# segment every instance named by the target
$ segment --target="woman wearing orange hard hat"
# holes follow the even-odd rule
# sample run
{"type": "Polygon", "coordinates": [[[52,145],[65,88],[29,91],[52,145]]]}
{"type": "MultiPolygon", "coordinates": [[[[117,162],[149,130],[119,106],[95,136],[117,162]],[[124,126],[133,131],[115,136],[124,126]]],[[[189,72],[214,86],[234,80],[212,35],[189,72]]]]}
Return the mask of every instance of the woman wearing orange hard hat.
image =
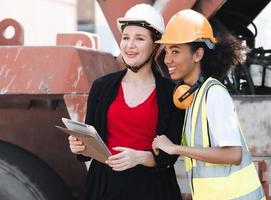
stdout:
{"type": "Polygon", "coordinates": [[[265,199],[265,196],[243,135],[238,120],[231,97],[224,86],[219,80],[225,76],[230,69],[243,60],[243,53],[245,48],[232,36],[217,41],[213,34],[212,27],[206,18],[201,14],[195,11],[187,9],[179,12],[171,18],[161,39],[155,43],[164,44],[166,53],[164,61],[168,68],[170,77],[174,80],[183,82],[177,87],[173,96],[175,105],[182,109],[186,109],[185,123],[182,135],[182,145],[172,143],[166,136],[157,136],[153,142],[153,148],[155,152],[159,154],[159,150],[175,155],[180,155],[185,157],[186,170],[189,180],[192,195],[194,200],[215,200],[219,199],[224,200],[235,199],[258,200],[265,199]]]}

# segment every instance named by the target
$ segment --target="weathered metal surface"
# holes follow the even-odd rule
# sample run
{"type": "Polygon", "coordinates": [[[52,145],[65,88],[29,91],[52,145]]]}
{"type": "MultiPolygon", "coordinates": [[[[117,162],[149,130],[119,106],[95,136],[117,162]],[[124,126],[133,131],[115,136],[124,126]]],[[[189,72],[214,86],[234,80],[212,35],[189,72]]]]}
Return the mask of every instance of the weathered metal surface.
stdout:
{"type": "Polygon", "coordinates": [[[0,45],[23,45],[24,43],[24,32],[23,28],[20,23],[13,19],[8,18],[1,21],[0,22],[0,45]],[[14,35],[10,38],[6,37],[5,33],[8,27],[15,29],[14,30],[14,35]]]}
{"type": "Polygon", "coordinates": [[[61,33],[57,34],[57,38],[56,45],[60,46],[63,45],[73,46],[80,47],[87,47],[93,49],[99,49],[100,47],[99,41],[99,37],[97,34],[82,32],[77,32],[75,33],[61,33]]]}
{"type": "Polygon", "coordinates": [[[69,115],[70,118],[77,121],[84,122],[87,106],[87,99],[88,95],[86,94],[81,95],[77,94],[77,95],[70,94],[66,94],[65,96],[64,94],[64,99],[69,115]]]}
{"type": "Polygon", "coordinates": [[[267,200],[271,200],[271,136],[271,95],[253,95],[249,96],[247,95],[245,96],[233,96],[234,102],[239,119],[242,130],[247,143],[253,158],[256,167],[258,171],[258,174],[266,195],[267,200]]]}
{"type": "Polygon", "coordinates": [[[86,174],[86,168],[84,164],[77,161],[75,156],[70,151],[68,144],[67,135],[56,129],[55,125],[62,126],[61,117],[68,117],[67,109],[64,103],[62,95],[38,95],[34,94],[30,95],[12,94],[7,94],[3,95],[0,95],[0,139],[19,146],[31,152],[44,161],[62,178],[69,188],[72,188],[73,193],[79,193],[83,185],[86,174]]]}
{"type": "Polygon", "coordinates": [[[77,47],[71,46],[82,40],[81,46],[88,46],[94,48],[98,47],[98,37],[90,39],[81,34],[73,35],[60,35],[58,42],[62,46],[38,46],[34,47],[20,46],[0,46],[0,139],[19,146],[29,151],[47,163],[60,176],[75,195],[78,196],[83,186],[84,180],[86,176],[86,169],[85,164],[77,161],[75,155],[71,153],[68,144],[67,135],[55,128],[55,125],[63,126],[61,119],[62,117],[71,118],[76,120],[83,121],[85,116],[87,98],[92,82],[97,78],[103,75],[119,70],[118,63],[114,57],[110,54],[84,47],[77,47]]]}
{"type": "Polygon", "coordinates": [[[264,95],[256,95],[254,96],[234,96],[234,101],[239,119],[245,138],[253,156],[266,156],[271,157],[271,95],[262,96],[264,95]]]}
{"type": "Polygon", "coordinates": [[[259,178],[264,190],[266,196],[266,200],[271,200],[271,189],[270,191],[271,185],[271,158],[269,157],[253,157],[254,163],[258,173],[259,178]]]}
{"type": "Polygon", "coordinates": [[[182,157],[179,157],[177,161],[174,166],[175,168],[177,180],[179,186],[182,194],[182,199],[185,200],[192,200],[192,198],[191,191],[189,187],[189,183],[186,174],[185,169],[185,165],[184,161],[182,157]]]}
{"type": "Polygon", "coordinates": [[[219,9],[227,0],[197,0],[195,4],[192,8],[193,9],[201,13],[208,18],[214,15],[219,9]]]}
{"type": "Polygon", "coordinates": [[[111,54],[101,52],[84,48],[75,48],[71,46],[39,47],[26,47],[22,46],[18,47],[10,46],[4,46],[0,48],[0,94],[17,93],[53,94],[66,93],[88,93],[91,84],[93,80],[102,75],[117,70],[115,60],[111,54]]]}
{"type": "Polygon", "coordinates": [[[172,16],[179,11],[183,9],[188,9],[193,7],[193,6],[196,2],[196,0],[181,0],[183,1],[177,0],[172,0],[168,1],[160,0],[156,0],[154,4],[154,7],[158,9],[162,14],[164,18],[166,24],[172,16]]]}

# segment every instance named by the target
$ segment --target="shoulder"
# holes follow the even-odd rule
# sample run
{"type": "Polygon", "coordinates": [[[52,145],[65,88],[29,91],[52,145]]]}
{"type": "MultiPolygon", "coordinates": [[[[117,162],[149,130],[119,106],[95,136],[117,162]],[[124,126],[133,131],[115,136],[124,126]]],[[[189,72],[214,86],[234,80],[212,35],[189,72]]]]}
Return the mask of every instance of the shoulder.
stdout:
{"type": "Polygon", "coordinates": [[[212,85],[209,89],[208,94],[207,92],[206,112],[211,135],[214,139],[213,144],[215,146],[241,146],[239,131],[237,120],[237,116],[232,98],[226,89],[220,85],[212,85]]]}
{"type": "Polygon", "coordinates": [[[206,97],[207,101],[209,101],[213,100],[219,102],[218,100],[222,100],[227,99],[227,100],[231,99],[230,95],[228,91],[224,85],[219,81],[218,80],[211,77],[210,77],[203,83],[203,87],[202,90],[206,90],[205,93],[206,93],[206,97]]]}
{"type": "Polygon", "coordinates": [[[96,79],[93,83],[93,87],[100,87],[112,84],[113,81],[117,80],[122,77],[125,73],[125,70],[120,70],[122,71],[119,71],[105,75],[101,77],[96,79]]]}
{"type": "Polygon", "coordinates": [[[235,109],[233,101],[230,95],[226,89],[226,88],[223,87],[219,85],[214,85],[210,87],[207,94],[206,105],[207,109],[207,113],[216,113],[225,116],[230,116],[232,112],[235,112],[235,109]]]}
{"type": "Polygon", "coordinates": [[[161,76],[161,80],[165,86],[166,85],[168,87],[174,87],[175,85],[175,84],[172,80],[162,77],[161,76]]]}
{"type": "Polygon", "coordinates": [[[163,89],[161,90],[165,90],[165,92],[170,91],[172,91],[174,89],[175,85],[175,83],[171,80],[162,76],[162,75],[157,72],[155,73],[154,74],[156,81],[157,87],[163,89]]]}
{"type": "Polygon", "coordinates": [[[217,85],[213,85],[208,89],[207,93],[207,97],[208,101],[214,101],[214,103],[216,102],[220,102],[220,103],[225,101],[230,102],[232,101],[231,97],[229,93],[226,88],[222,87],[222,85],[219,85],[215,84],[217,85]]]}

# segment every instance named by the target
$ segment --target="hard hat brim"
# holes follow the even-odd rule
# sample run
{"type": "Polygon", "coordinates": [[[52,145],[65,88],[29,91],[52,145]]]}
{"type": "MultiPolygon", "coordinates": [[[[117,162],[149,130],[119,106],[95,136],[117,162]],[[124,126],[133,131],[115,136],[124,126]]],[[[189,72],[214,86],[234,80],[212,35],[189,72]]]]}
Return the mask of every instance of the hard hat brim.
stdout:
{"type": "Polygon", "coordinates": [[[212,40],[209,39],[197,40],[186,41],[180,42],[173,41],[161,38],[161,39],[154,42],[157,44],[161,44],[165,45],[165,44],[169,45],[176,44],[176,45],[181,44],[185,44],[193,42],[204,42],[207,46],[209,49],[213,49],[216,43],[217,43],[216,38],[212,38],[212,40]]]}
{"type": "Polygon", "coordinates": [[[138,18],[130,18],[120,17],[122,18],[118,18],[117,21],[118,28],[120,32],[122,32],[121,27],[125,22],[144,22],[148,24],[150,28],[151,27],[155,29],[155,30],[162,34],[161,30],[157,27],[154,26],[150,24],[146,21],[138,18]]]}

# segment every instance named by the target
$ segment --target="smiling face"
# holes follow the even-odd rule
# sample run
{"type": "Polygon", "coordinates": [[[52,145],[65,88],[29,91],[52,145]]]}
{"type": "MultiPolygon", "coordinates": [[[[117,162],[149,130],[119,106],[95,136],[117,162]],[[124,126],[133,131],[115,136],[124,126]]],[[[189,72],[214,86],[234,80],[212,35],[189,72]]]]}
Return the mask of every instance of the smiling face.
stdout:
{"type": "Polygon", "coordinates": [[[145,62],[148,59],[152,52],[154,47],[154,43],[151,37],[151,32],[147,29],[142,27],[136,26],[126,26],[123,31],[121,40],[120,45],[121,53],[123,57],[123,58],[127,64],[134,67],[139,66],[145,62]]]}
{"type": "Polygon", "coordinates": [[[191,85],[192,84],[197,81],[198,78],[200,74],[201,69],[200,68],[200,61],[203,55],[203,49],[201,48],[192,53],[191,48],[188,44],[179,44],[175,45],[167,44],[166,43],[165,48],[166,53],[164,61],[168,68],[171,79],[176,80],[182,80],[186,83],[191,85]]]}

